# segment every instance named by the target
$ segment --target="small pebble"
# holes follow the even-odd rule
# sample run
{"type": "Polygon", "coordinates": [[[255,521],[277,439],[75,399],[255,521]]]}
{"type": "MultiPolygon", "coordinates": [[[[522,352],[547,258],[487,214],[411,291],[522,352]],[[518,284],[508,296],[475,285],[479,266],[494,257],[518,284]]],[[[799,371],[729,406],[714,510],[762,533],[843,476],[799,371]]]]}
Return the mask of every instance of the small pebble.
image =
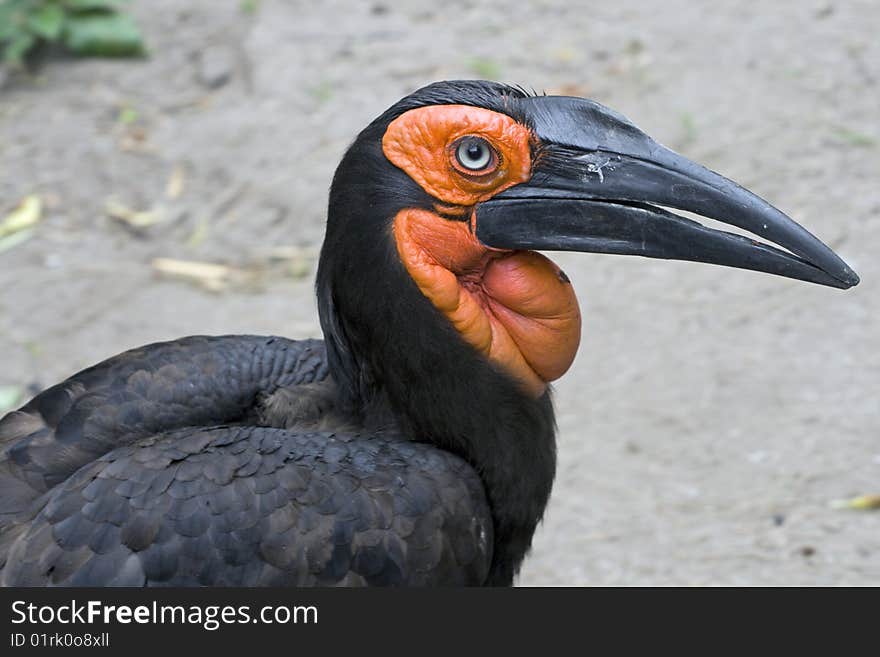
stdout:
{"type": "Polygon", "coordinates": [[[200,53],[198,76],[201,83],[209,89],[216,89],[222,87],[230,81],[233,75],[235,67],[235,58],[233,52],[226,46],[209,46],[200,53]]]}

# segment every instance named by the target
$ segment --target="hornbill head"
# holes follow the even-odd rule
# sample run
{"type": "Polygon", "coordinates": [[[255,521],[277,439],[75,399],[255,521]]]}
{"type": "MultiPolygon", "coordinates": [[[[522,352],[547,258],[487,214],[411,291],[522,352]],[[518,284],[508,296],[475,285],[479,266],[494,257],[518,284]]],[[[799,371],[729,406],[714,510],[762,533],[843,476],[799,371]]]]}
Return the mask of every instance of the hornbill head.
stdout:
{"type": "MultiPolygon", "coordinates": [[[[571,365],[580,337],[580,315],[568,278],[551,261],[533,250],[559,250],[619,254],[696,261],[759,271],[844,289],[858,284],[858,276],[833,251],[796,222],[748,190],[658,144],[619,113],[583,98],[532,95],[497,83],[462,81],[432,84],[399,101],[361,133],[338,169],[331,192],[327,237],[322,255],[318,283],[321,317],[333,362],[365,349],[361,342],[391,340],[392,324],[405,323],[416,302],[387,281],[396,274],[407,278],[464,341],[536,397],[571,365]],[[744,229],[763,241],[706,227],[665,208],[687,211],[744,229]],[[384,315],[364,302],[367,297],[374,306],[382,297],[398,310],[384,315]],[[359,320],[374,325],[370,336],[360,333],[359,320]]],[[[362,372],[346,374],[349,380],[365,376],[362,372]]]]}

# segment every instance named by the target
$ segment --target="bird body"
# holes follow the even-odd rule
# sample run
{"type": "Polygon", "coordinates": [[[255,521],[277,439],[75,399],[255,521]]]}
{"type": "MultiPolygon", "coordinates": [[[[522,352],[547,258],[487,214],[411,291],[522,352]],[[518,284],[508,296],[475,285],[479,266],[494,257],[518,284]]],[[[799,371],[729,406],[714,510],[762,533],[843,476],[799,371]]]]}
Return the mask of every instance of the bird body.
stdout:
{"type": "Polygon", "coordinates": [[[253,336],[193,337],[127,351],[48,389],[0,422],[0,584],[14,585],[511,585],[550,497],[556,464],[555,427],[549,386],[572,364],[581,337],[580,310],[569,278],[539,250],[569,250],[691,260],[756,270],[840,288],[853,287],[859,279],[831,250],[788,217],[748,191],[657,144],[622,116],[587,99],[533,95],[495,82],[461,81],[430,84],[399,101],[362,131],[342,159],[331,185],[326,235],[315,281],[324,342],[253,336]],[[702,226],[658,206],[692,211],[748,230],[782,248],[702,226]]]}
{"type": "Polygon", "coordinates": [[[0,434],[15,441],[0,463],[0,493],[4,502],[4,584],[25,586],[58,585],[266,585],[326,585],[475,584],[484,582],[492,554],[492,522],[479,477],[464,460],[430,445],[409,441],[393,430],[371,431],[324,419],[299,405],[296,418],[272,408],[272,394],[280,390],[302,402],[299,390],[325,381],[328,373],[322,342],[248,336],[197,337],[150,345],[118,355],[46,391],[0,423],[0,434]],[[258,426],[274,420],[293,423],[287,427],[258,426]]]}

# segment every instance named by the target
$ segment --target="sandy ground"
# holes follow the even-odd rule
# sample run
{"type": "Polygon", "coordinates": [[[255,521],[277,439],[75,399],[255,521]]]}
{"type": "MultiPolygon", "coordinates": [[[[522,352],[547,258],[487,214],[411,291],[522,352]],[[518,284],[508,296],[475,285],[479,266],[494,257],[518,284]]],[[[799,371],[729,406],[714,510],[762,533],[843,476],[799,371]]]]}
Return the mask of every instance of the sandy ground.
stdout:
{"type": "Polygon", "coordinates": [[[583,345],[572,371],[558,384],[559,475],[548,511],[519,582],[524,585],[681,584],[880,584],[880,513],[833,509],[835,499],[880,492],[880,300],[875,283],[880,277],[880,131],[880,5],[864,2],[479,2],[260,2],[251,14],[234,2],[135,2],[152,57],[136,62],[48,59],[32,78],[13,77],[0,92],[0,213],[28,194],[41,194],[48,207],[30,239],[0,254],[0,385],[46,386],[102,358],[138,344],[196,333],[256,332],[302,337],[319,335],[313,296],[314,255],[321,240],[328,184],[338,158],[361,126],[398,98],[433,79],[488,77],[555,92],[590,96],[623,112],[655,138],[762,194],[834,247],[862,276],[862,286],[847,293],[763,275],[701,265],[575,254],[555,256],[576,284],[585,317],[583,345]],[[160,257],[205,260],[241,268],[217,291],[157,275],[150,263],[160,257]],[[146,214],[146,227],[136,228],[108,216],[107,202],[146,214]]]}

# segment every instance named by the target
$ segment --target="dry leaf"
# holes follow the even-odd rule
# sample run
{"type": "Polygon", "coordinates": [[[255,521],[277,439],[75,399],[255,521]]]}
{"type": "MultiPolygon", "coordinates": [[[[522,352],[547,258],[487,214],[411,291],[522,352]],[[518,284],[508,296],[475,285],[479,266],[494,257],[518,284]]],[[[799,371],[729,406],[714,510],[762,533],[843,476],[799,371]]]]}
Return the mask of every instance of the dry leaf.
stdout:
{"type": "Polygon", "coordinates": [[[182,195],[185,185],[185,172],[183,167],[178,164],[173,167],[171,174],[167,182],[166,187],[165,194],[168,199],[174,200],[178,198],[182,195]]]}
{"type": "Polygon", "coordinates": [[[0,238],[3,238],[36,225],[40,221],[42,210],[42,204],[38,195],[29,195],[22,200],[15,209],[4,218],[0,223],[0,238]]]}
{"type": "Polygon", "coordinates": [[[26,229],[2,238],[0,238],[0,254],[15,247],[33,237],[34,231],[30,229],[26,229]]]}
{"type": "Polygon", "coordinates": [[[207,217],[202,217],[199,221],[186,242],[187,246],[192,247],[197,247],[201,245],[208,236],[209,230],[209,222],[207,217]]]}
{"type": "Polygon", "coordinates": [[[306,258],[294,258],[289,260],[287,269],[290,276],[295,279],[302,279],[308,277],[312,270],[313,261],[306,258]]]}
{"type": "Polygon", "coordinates": [[[200,285],[206,289],[216,292],[224,290],[229,284],[234,276],[243,272],[225,265],[196,261],[188,261],[165,258],[157,258],[152,261],[153,268],[162,274],[184,279],[200,285]]]}
{"type": "Polygon", "coordinates": [[[880,509],[880,494],[867,494],[844,500],[836,500],[831,503],[834,508],[845,508],[857,510],[867,510],[880,509]]]}
{"type": "Polygon", "coordinates": [[[154,209],[143,211],[136,211],[118,202],[110,200],[105,205],[105,210],[108,216],[115,220],[120,221],[134,228],[146,228],[161,222],[165,219],[160,210],[154,209]]]}

